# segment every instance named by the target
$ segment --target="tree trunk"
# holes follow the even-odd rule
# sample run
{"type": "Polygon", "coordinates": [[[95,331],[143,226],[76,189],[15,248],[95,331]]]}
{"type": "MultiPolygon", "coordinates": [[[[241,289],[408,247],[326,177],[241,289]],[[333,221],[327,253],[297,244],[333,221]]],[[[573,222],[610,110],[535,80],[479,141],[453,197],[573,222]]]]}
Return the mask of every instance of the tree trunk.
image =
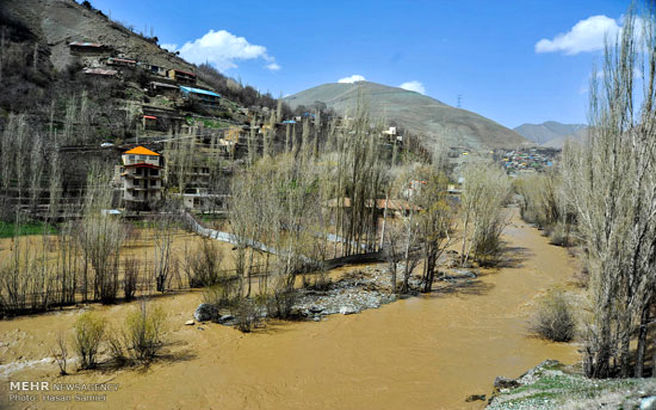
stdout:
{"type": "Polygon", "coordinates": [[[634,377],[639,378],[643,377],[644,363],[648,329],[647,329],[650,318],[650,305],[648,302],[643,308],[641,316],[641,320],[639,329],[637,350],[636,353],[636,357],[635,370],[634,377]]]}
{"type": "Polygon", "coordinates": [[[652,366],[652,377],[656,379],[656,329],[654,329],[653,334],[653,343],[652,349],[653,347],[652,366]]]}

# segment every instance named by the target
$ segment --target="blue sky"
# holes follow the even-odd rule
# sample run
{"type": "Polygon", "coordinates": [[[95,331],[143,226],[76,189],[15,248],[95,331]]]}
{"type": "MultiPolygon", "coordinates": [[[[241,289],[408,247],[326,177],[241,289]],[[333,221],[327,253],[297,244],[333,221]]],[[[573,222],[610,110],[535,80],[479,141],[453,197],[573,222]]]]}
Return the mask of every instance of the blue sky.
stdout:
{"type": "Polygon", "coordinates": [[[247,1],[91,0],[92,5],[111,15],[112,19],[133,25],[138,32],[153,29],[160,42],[180,50],[182,56],[197,63],[209,61],[226,74],[275,96],[291,94],[318,85],[357,75],[367,80],[394,86],[404,85],[455,106],[461,94],[463,108],[476,112],[509,127],[552,120],[568,123],[586,122],[587,84],[594,63],[601,60],[604,32],[616,33],[629,2],[616,0],[516,1],[443,0],[349,1],[247,1]]]}

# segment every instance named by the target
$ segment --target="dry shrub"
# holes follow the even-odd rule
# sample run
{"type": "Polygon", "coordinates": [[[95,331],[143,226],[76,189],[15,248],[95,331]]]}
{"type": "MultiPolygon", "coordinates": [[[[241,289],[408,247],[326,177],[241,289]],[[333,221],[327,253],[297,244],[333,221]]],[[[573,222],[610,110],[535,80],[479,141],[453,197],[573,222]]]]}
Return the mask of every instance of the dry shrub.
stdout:
{"type": "Polygon", "coordinates": [[[74,325],[74,340],[75,348],[80,358],[80,368],[85,369],[95,368],[96,363],[96,356],[104,335],[106,326],[106,321],[98,315],[91,312],[85,312],[77,319],[74,325]]]}
{"type": "Polygon", "coordinates": [[[576,330],[576,325],[571,306],[567,299],[565,294],[561,291],[552,291],[546,296],[542,300],[535,315],[532,330],[543,338],[557,342],[569,342],[574,338],[576,330]]]}
{"type": "Polygon", "coordinates": [[[125,298],[126,301],[131,301],[134,297],[136,290],[139,274],[140,268],[139,261],[135,258],[127,258],[124,262],[124,269],[123,286],[125,298]]]}
{"type": "Polygon", "coordinates": [[[188,272],[188,280],[190,288],[210,286],[217,284],[222,278],[220,267],[222,259],[222,255],[220,249],[215,241],[210,239],[203,239],[201,245],[196,249],[195,253],[191,258],[191,268],[188,272]]]}
{"type": "Polygon", "coordinates": [[[107,344],[109,351],[110,356],[114,363],[120,365],[125,364],[128,360],[125,347],[123,340],[125,337],[121,331],[113,329],[109,333],[107,340],[107,344]]]}
{"type": "Polygon", "coordinates": [[[268,316],[284,319],[290,318],[292,313],[293,306],[297,299],[297,293],[293,286],[293,275],[282,275],[274,278],[272,292],[267,296],[266,300],[268,316]]]}
{"type": "Polygon", "coordinates": [[[573,239],[571,235],[569,226],[562,223],[558,223],[554,225],[549,234],[551,244],[564,247],[569,247],[573,245],[573,239]]]}
{"type": "Polygon", "coordinates": [[[238,302],[233,310],[237,325],[237,327],[241,332],[246,333],[250,332],[255,324],[259,321],[261,309],[261,299],[241,298],[238,302]]]}
{"type": "Polygon", "coordinates": [[[308,289],[318,291],[325,291],[329,289],[332,283],[332,281],[326,271],[323,270],[318,273],[313,275],[304,275],[302,279],[303,280],[302,287],[308,289]]]}
{"type": "Polygon", "coordinates": [[[237,281],[226,280],[215,284],[207,288],[203,291],[203,302],[209,304],[216,306],[218,308],[234,306],[238,301],[238,285],[237,281]]]}
{"type": "Polygon", "coordinates": [[[163,339],[165,319],[165,313],[159,306],[149,310],[144,302],[140,308],[131,312],[126,318],[125,327],[125,342],[126,346],[130,351],[134,360],[141,362],[149,362],[156,357],[163,345],[163,339]]]}
{"type": "Polygon", "coordinates": [[[55,351],[51,350],[51,354],[52,354],[56,361],[60,371],[60,375],[67,375],[68,348],[64,337],[62,333],[59,333],[56,340],[55,345],[55,351]]]}

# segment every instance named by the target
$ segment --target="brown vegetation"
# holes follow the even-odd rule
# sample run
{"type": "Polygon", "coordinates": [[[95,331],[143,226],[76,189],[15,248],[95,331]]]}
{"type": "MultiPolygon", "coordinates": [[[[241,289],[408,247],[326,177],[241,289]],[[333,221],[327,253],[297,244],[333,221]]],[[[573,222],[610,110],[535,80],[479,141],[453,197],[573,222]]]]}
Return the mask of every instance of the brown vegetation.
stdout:
{"type": "Polygon", "coordinates": [[[535,333],[547,339],[558,342],[569,342],[574,338],[576,331],[576,326],[574,314],[565,294],[561,291],[552,291],[542,299],[533,320],[532,329],[535,333]]]}

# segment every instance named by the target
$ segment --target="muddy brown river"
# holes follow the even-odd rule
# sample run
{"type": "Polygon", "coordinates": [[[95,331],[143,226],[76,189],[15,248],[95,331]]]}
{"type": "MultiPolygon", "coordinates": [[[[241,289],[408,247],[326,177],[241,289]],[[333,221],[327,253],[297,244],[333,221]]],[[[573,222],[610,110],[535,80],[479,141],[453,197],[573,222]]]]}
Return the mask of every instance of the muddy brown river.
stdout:
{"type": "MultiPolygon", "coordinates": [[[[160,298],[156,301],[169,311],[170,355],[147,369],[111,371],[99,370],[58,377],[55,363],[37,361],[50,356],[47,345],[61,329],[69,329],[79,311],[61,312],[0,322],[2,341],[0,348],[0,376],[5,380],[47,380],[53,382],[118,382],[118,392],[108,392],[105,404],[67,403],[60,406],[37,401],[37,407],[123,408],[306,409],[399,409],[482,408],[484,402],[466,403],[465,398],[472,394],[490,394],[495,376],[515,377],[545,359],[555,359],[568,363],[578,361],[577,345],[549,343],[530,336],[527,323],[539,296],[552,287],[565,285],[571,280],[576,264],[564,249],[549,245],[539,232],[520,221],[515,215],[505,235],[514,259],[507,267],[485,272],[476,285],[451,292],[407,299],[355,315],[332,315],[321,322],[273,323],[254,333],[244,335],[234,329],[218,325],[184,326],[201,297],[198,292],[160,298]]],[[[110,307],[92,307],[115,322],[134,306],[119,305],[110,307]]],[[[8,382],[4,382],[1,393],[6,404],[8,382]]]]}

